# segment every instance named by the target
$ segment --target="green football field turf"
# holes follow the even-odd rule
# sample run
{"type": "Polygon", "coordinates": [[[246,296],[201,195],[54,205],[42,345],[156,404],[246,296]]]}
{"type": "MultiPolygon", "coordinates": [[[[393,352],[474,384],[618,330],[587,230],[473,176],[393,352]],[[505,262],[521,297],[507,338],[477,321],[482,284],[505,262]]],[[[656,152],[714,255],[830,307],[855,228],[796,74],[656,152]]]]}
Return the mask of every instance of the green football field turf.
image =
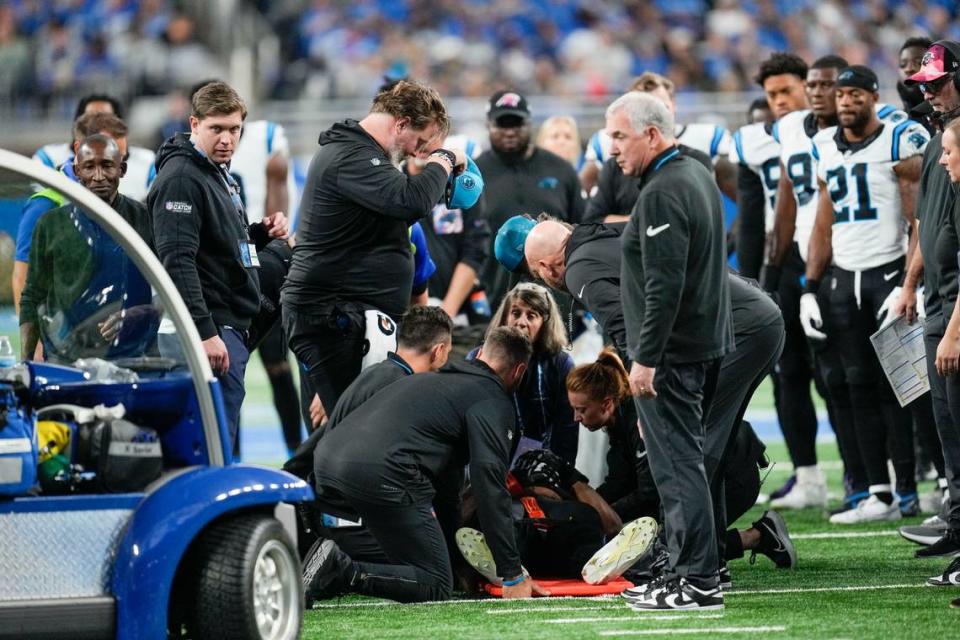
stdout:
{"type": "MultiPolygon", "coordinates": [[[[829,524],[825,514],[813,509],[784,513],[798,553],[798,567],[791,571],[776,569],[768,559],[760,555],[752,566],[747,558],[730,562],[734,587],[725,594],[725,608],[722,612],[657,614],[633,612],[618,598],[544,598],[522,601],[489,600],[415,605],[402,605],[354,596],[321,602],[305,614],[303,638],[589,638],[650,636],[792,638],[956,638],[960,629],[960,610],[949,609],[949,602],[960,595],[960,588],[924,587],[925,578],[943,571],[949,559],[915,560],[911,554],[917,547],[895,534],[897,524],[920,522],[922,517],[895,523],[841,527],[829,524]]],[[[841,494],[839,465],[833,444],[820,444],[819,451],[828,473],[833,504],[841,494]]],[[[768,451],[777,463],[763,487],[768,492],[781,484],[791,470],[782,444],[772,444],[768,451]]],[[[763,512],[755,507],[736,524],[745,528],[763,512]]],[[[924,482],[921,490],[929,490],[933,484],[924,482]]]]}

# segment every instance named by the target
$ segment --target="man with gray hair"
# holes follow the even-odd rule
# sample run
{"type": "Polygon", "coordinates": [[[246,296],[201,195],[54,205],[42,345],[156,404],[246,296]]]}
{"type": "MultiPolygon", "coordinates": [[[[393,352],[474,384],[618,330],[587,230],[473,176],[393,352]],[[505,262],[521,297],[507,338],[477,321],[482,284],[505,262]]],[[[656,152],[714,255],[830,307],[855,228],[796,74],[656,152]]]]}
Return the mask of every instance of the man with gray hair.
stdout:
{"type": "Polygon", "coordinates": [[[721,195],[709,171],[694,159],[681,156],[675,145],[673,116],[658,98],[633,91],[617,99],[606,111],[606,129],[612,140],[611,154],[626,175],[640,176],[640,193],[622,237],[621,290],[628,354],[632,362],[629,379],[653,475],[663,505],[665,531],[671,559],[661,576],[624,593],[632,607],[639,610],[718,609],[724,606],[718,575],[719,564],[709,486],[704,467],[704,422],[716,385],[722,357],[734,348],[727,276],[721,195]]]}

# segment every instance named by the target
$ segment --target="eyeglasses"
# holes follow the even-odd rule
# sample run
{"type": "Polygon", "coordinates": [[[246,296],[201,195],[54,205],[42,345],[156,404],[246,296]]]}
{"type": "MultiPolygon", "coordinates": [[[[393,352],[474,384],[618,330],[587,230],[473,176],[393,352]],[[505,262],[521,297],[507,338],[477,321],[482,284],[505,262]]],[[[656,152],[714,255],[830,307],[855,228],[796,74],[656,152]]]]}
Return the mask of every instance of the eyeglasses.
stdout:
{"type": "Polygon", "coordinates": [[[937,94],[945,85],[947,81],[951,78],[951,74],[946,74],[937,79],[927,82],[922,82],[918,83],[919,90],[923,93],[937,94]]]}

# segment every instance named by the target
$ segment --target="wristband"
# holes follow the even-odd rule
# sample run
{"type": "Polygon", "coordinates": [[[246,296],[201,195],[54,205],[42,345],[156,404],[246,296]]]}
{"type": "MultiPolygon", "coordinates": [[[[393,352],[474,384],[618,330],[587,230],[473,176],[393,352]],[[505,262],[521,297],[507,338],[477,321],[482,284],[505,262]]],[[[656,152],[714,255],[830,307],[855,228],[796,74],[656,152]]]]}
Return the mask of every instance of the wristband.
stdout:
{"type": "Polygon", "coordinates": [[[510,580],[502,580],[502,586],[508,587],[515,586],[520,583],[524,581],[526,578],[525,574],[521,573],[518,577],[510,580]]]}
{"type": "Polygon", "coordinates": [[[810,293],[817,294],[820,287],[820,280],[812,279],[808,278],[805,285],[804,289],[804,293],[810,293]]]}
{"type": "Polygon", "coordinates": [[[449,164],[451,173],[455,169],[456,165],[456,157],[454,153],[446,149],[438,148],[429,155],[433,156],[437,156],[442,158],[446,160],[449,164]]]}

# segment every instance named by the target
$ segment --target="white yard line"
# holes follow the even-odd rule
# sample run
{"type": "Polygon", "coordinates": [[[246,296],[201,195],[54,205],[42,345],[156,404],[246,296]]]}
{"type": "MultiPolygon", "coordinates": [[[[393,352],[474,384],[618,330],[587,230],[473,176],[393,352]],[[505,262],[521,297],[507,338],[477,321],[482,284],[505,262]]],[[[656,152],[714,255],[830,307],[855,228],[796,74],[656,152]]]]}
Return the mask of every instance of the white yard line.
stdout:
{"type": "Polygon", "coordinates": [[[545,611],[556,612],[582,612],[586,613],[601,610],[625,610],[626,601],[621,599],[622,602],[614,604],[609,604],[597,606],[565,607],[554,607],[550,606],[536,607],[527,607],[489,610],[485,612],[490,615],[501,615],[523,613],[536,613],[545,611]]]}
{"type": "Polygon", "coordinates": [[[760,627],[715,627],[693,628],[669,628],[634,630],[636,629],[600,631],[599,635],[603,636],[654,635],[704,635],[782,632],[786,630],[786,626],[764,626],[760,627]]]}
{"type": "Polygon", "coordinates": [[[906,583],[900,584],[861,586],[831,587],[811,588],[777,589],[749,590],[733,590],[724,592],[724,596],[743,595],[768,594],[807,593],[832,592],[863,591],[912,588],[922,588],[926,586],[925,583],[906,583]]]}
{"type": "MultiPolygon", "coordinates": [[[[657,620],[661,621],[679,619],[719,619],[724,617],[723,614],[686,614],[679,613],[675,614],[655,615],[644,614],[620,617],[595,617],[573,618],[566,618],[547,620],[543,620],[542,623],[547,624],[569,624],[602,622],[617,623],[630,620],[657,620]]],[[[539,611],[550,611],[548,610],[540,609],[539,611]]]]}
{"type": "Polygon", "coordinates": [[[829,532],[811,533],[791,534],[790,538],[794,540],[817,539],[836,539],[859,538],[894,536],[900,535],[897,530],[883,530],[881,531],[859,532],[829,532]]]}

